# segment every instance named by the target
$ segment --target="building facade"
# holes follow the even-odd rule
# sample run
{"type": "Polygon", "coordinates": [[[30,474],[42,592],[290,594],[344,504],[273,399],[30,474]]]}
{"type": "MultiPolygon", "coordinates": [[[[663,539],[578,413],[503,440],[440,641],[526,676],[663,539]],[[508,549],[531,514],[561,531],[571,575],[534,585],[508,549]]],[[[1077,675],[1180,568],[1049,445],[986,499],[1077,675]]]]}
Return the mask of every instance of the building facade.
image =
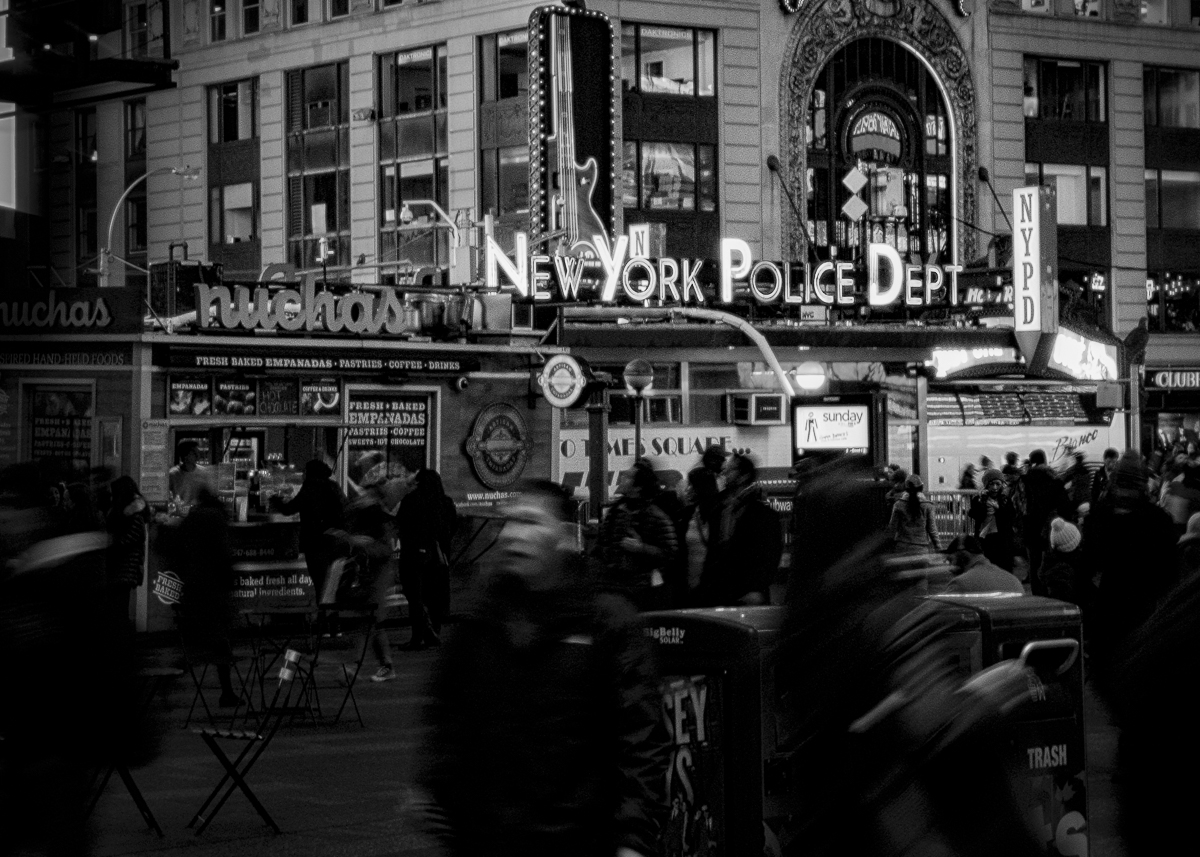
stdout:
{"type": "MultiPolygon", "coordinates": [[[[617,231],[648,222],[659,256],[715,258],[720,236],[743,238],[757,259],[860,259],[867,242],[889,243],[906,263],[1004,267],[1014,188],[1038,183],[1057,187],[1059,276],[1064,315],[1123,339],[1145,319],[1148,344],[1128,355],[1149,371],[1200,367],[1200,8],[1196,0],[991,0],[734,0],[671,3],[593,0],[616,28],[617,231]]],[[[90,284],[111,214],[114,253],[140,267],[179,252],[220,264],[229,279],[252,280],[269,264],[362,284],[466,284],[478,278],[484,218],[502,243],[529,223],[527,23],[534,4],[509,0],[183,0],[174,4],[128,1],[119,38],[125,52],[170,44],[174,86],[131,97],[82,99],[77,106],[44,109],[43,151],[86,154],[40,159],[49,267],[67,284],[90,284]],[[171,170],[199,166],[200,181],[186,181],[171,170]]],[[[716,421],[724,391],[752,384],[757,355],[740,344],[733,355],[682,343],[677,350],[656,352],[666,374],[650,419],[683,429],[716,421]]],[[[861,380],[900,363],[928,363],[933,345],[887,349],[885,337],[812,352],[833,373],[861,380]]],[[[1135,372],[1127,441],[1149,448],[1160,431],[1195,430],[1199,415],[1165,395],[1142,397],[1135,372]]],[[[113,263],[108,284],[143,284],[137,269],[113,263]]],[[[596,344],[593,360],[617,364],[622,354],[596,344]]],[[[994,307],[976,314],[976,322],[1005,313],[994,307]]]]}

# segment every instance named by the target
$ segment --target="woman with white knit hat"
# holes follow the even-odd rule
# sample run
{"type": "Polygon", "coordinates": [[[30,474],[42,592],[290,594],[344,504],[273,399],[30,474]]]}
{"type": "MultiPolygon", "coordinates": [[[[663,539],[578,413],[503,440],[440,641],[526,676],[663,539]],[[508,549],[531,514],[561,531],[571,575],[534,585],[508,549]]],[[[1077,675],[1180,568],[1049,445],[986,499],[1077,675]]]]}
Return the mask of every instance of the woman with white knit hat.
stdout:
{"type": "Polygon", "coordinates": [[[1090,575],[1084,567],[1083,552],[1079,549],[1082,543],[1081,531],[1073,524],[1057,516],[1051,521],[1049,538],[1050,550],[1046,554],[1038,574],[1047,596],[1076,604],[1085,610],[1095,592],[1090,575]]]}

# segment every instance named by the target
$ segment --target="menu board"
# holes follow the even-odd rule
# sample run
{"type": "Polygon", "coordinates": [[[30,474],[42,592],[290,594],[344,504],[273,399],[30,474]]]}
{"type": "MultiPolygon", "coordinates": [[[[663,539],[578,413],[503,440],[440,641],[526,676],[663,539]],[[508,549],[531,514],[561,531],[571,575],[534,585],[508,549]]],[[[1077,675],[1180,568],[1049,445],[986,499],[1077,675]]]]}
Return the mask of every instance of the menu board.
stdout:
{"type": "Polygon", "coordinates": [[[169,385],[169,414],[181,416],[200,416],[210,414],[212,409],[211,383],[209,377],[171,377],[169,385]]]}
{"type": "Polygon", "coordinates": [[[31,433],[30,456],[33,461],[52,460],[69,461],[75,468],[88,468],[91,463],[92,435],[92,392],[80,391],[38,389],[33,392],[31,404],[31,433]]]}
{"type": "Polygon", "coordinates": [[[310,381],[304,380],[300,382],[300,414],[305,415],[316,415],[320,416],[341,415],[341,406],[340,385],[336,379],[319,379],[310,381]]]}
{"type": "Polygon", "coordinates": [[[232,415],[237,416],[257,414],[257,394],[253,384],[244,380],[236,379],[218,378],[214,383],[215,390],[212,402],[212,413],[219,415],[232,415]]]}
{"type": "Polygon", "coordinates": [[[388,390],[353,390],[347,392],[346,421],[352,426],[348,431],[348,478],[356,484],[373,481],[372,477],[382,471],[390,476],[401,463],[411,469],[430,465],[430,443],[433,400],[431,394],[388,390]]]}
{"type": "Polygon", "coordinates": [[[297,415],[299,411],[299,397],[297,381],[290,379],[266,379],[260,381],[258,387],[258,413],[263,416],[282,415],[297,415]]]}

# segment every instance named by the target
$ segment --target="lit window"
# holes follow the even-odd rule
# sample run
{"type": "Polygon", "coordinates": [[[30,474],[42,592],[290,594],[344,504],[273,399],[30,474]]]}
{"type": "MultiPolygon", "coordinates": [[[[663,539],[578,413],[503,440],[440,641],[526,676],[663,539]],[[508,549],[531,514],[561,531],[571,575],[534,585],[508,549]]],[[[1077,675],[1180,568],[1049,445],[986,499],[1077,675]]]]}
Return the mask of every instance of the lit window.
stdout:
{"type": "Polygon", "coordinates": [[[1074,13],[1076,17],[1081,17],[1098,18],[1101,14],[1101,0],[1074,0],[1074,13]]]}
{"type": "Polygon", "coordinates": [[[623,85],[626,91],[636,90],[646,94],[659,94],[712,97],[715,93],[715,33],[711,31],[649,25],[625,24],[622,29],[622,55],[621,66],[623,85]]]}
{"type": "Polygon", "coordinates": [[[1021,7],[1023,11],[1038,13],[1049,14],[1051,7],[1049,0],[1021,0],[1021,7]]]}
{"type": "Polygon", "coordinates": [[[221,187],[210,188],[210,242],[216,244],[220,243],[231,244],[253,241],[256,237],[255,197],[254,186],[249,182],[221,187]]]}
{"type": "Polygon", "coordinates": [[[1029,118],[1079,122],[1106,122],[1106,99],[1105,66],[1099,63],[1067,60],[1040,59],[1026,56],[1024,63],[1024,115],[1029,118]]]}
{"type": "Polygon", "coordinates": [[[1147,67],[1144,71],[1144,99],[1145,123],[1150,126],[1181,128],[1200,128],[1200,72],[1193,70],[1183,70],[1147,67]]]}
{"type": "Polygon", "coordinates": [[[210,9],[209,13],[210,25],[210,40],[214,42],[223,41],[226,39],[226,6],[227,0],[210,0],[210,9]]]}
{"type": "Polygon", "coordinates": [[[1141,19],[1143,23],[1154,24],[1167,24],[1170,22],[1168,9],[1169,5],[1169,0],[1141,0],[1141,19]]]}
{"type": "Polygon", "coordinates": [[[9,5],[9,0],[0,0],[0,62],[11,60],[14,56],[13,52],[7,43],[7,21],[9,5]]]}
{"type": "Polygon", "coordinates": [[[1027,185],[1041,184],[1056,187],[1057,209],[1057,220],[1060,225],[1073,226],[1107,226],[1107,209],[1106,168],[1097,166],[1048,164],[1026,164],[1025,179],[1027,185]]]}
{"type": "MultiPolygon", "coordinates": [[[[12,103],[0,102],[0,207],[16,208],[16,126],[15,107],[12,103]]],[[[1,4],[7,0],[0,0],[1,4]]]]}

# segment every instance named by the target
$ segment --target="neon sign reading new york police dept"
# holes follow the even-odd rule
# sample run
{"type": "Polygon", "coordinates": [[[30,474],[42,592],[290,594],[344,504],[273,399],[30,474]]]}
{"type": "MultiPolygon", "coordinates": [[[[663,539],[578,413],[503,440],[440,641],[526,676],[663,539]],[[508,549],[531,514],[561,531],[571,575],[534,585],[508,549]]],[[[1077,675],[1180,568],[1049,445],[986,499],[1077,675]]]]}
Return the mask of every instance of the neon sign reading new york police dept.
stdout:
{"type": "MultiPolygon", "coordinates": [[[[748,242],[737,238],[723,238],[720,243],[715,303],[733,303],[735,288],[746,289],[759,304],[850,306],[864,303],[882,308],[902,301],[906,306],[959,305],[958,265],[906,264],[893,246],[873,242],[867,246],[865,269],[851,262],[830,260],[814,264],[754,260],[748,242]]],[[[621,235],[612,243],[597,235],[592,241],[596,258],[586,259],[572,256],[528,254],[528,237],[519,231],[515,236],[515,255],[511,259],[490,235],[486,240],[485,282],[488,287],[513,290],[525,300],[593,301],[603,303],[655,300],[682,305],[707,303],[709,297],[701,287],[700,277],[712,260],[663,258],[651,259],[630,255],[629,238],[621,235]]]]}

